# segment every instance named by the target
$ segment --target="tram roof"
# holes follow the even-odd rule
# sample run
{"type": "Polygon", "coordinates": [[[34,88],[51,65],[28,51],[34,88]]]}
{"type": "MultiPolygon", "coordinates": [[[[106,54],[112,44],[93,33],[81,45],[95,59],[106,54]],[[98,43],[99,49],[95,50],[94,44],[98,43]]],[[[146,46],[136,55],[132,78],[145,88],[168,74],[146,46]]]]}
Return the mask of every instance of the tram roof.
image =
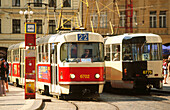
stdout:
{"type": "Polygon", "coordinates": [[[37,39],[36,42],[37,45],[48,43],[64,42],[76,42],[77,40],[76,36],[75,38],[74,36],[78,34],[83,34],[88,33],[89,35],[90,36],[91,36],[89,40],[92,42],[97,42],[95,41],[99,42],[103,42],[103,38],[100,34],[96,33],[88,32],[71,32],[69,33],[64,33],[60,34],[62,33],[46,36],[47,37],[42,37],[37,39]]]}
{"type": "Polygon", "coordinates": [[[108,44],[122,43],[123,39],[126,37],[130,37],[131,38],[145,36],[146,38],[146,43],[162,43],[162,40],[160,36],[155,34],[149,33],[138,33],[134,34],[125,34],[116,36],[108,37],[105,38],[105,43],[108,44]]]}
{"type": "Polygon", "coordinates": [[[8,50],[11,50],[19,48],[24,48],[25,46],[25,42],[21,42],[21,43],[14,44],[10,46],[9,46],[8,50]]]}

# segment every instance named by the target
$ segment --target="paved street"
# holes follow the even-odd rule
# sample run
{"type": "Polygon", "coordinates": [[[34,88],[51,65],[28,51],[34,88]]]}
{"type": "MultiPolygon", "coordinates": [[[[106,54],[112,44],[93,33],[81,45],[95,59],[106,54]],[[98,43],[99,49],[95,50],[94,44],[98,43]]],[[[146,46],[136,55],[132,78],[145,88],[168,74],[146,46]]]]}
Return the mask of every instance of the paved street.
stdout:
{"type": "Polygon", "coordinates": [[[58,100],[58,99],[51,96],[47,96],[38,94],[36,94],[37,96],[35,100],[34,99],[30,99],[26,100],[24,98],[24,89],[23,89],[19,87],[15,87],[9,84],[10,92],[6,94],[8,95],[6,96],[0,97],[0,109],[3,110],[30,110],[34,109],[49,110],[144,110],[142,109],[149,110],[158,110],[156,109],[163,110],[169,110],[170,106],[170,84],[164,84],[164,88],[160,91],[158,92],[152,91],[150,95],[136,95],[130,94],[132,95],[125,94],[105,93],[107,92],[102,93],[99,99],[95,100],[58,100]],[[51,100],[51,102],[42,102],[46,100],[51,100]]]}

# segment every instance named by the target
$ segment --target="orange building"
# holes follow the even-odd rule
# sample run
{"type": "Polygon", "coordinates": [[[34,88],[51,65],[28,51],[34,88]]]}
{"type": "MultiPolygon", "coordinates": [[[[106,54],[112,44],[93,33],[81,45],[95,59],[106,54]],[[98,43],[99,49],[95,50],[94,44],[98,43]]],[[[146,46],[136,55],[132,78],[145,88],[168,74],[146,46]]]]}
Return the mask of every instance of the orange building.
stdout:
{"type": "MultiPolygon", "coordinates": [[[[133,2],[133,21],[132,25],[133,29],[133,33],[152,33],[157,34],[161,36],[163,41],[163,44],[167,44],[170,43],[170,21],[167,19],[170,19],[170,9],[169,4],[170,6],[170,0],[132,0],[133,2]]],[[[114,34],[121,34],[125,33],[125,21],[126,17],[125,12],[125,0],[88,0],[89,2],[89,9],[87,23],[87,30],[91,31],[93,30],[102,34],[103,35],[107,35],[112,33],[111,28],[112,26],[114,34]],[[91,23],[92,24],[94,25],[92,27],[91,23]]],[[[85,23],[87,10],[87,6],[83,3],[83,23],[85,23]]],[[[129,1],[131,0],[126,0],[129,1]]]]}

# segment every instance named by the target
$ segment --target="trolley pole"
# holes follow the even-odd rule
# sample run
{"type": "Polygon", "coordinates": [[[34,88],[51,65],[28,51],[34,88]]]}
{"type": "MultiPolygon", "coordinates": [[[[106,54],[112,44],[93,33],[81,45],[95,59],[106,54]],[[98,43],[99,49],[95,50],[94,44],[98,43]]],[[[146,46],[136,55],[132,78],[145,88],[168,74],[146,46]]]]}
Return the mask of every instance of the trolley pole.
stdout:
{"type": "Polygon", "coordinates": [[[26,22],[25,25],[25,99],[35,99],[36,97],[36,93],[35,95],[36,91],[36,23],[34,23],[26,22]]]}

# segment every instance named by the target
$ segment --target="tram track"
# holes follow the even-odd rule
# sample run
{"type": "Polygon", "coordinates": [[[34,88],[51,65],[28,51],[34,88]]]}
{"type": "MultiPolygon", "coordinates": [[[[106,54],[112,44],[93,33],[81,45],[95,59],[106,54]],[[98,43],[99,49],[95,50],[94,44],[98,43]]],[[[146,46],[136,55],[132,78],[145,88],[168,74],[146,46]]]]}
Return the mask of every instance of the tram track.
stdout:
{"type": "Polygon", "coordinates": [[[72,101],[68,101],[66,102],[70,103],[76,107],[76,110],[79,110],[79,108],[77,104],[76,104],[72,101]]]}
{"type": "Polygon", "coordinates": [[[103,104],[103,108],[105,108],[109,106],[109,108],[111,108],[113,110],[120,110],[119,107],[114,104],[111,103],[106,101],[99,98],[100,99],[90,100],[82,100],[72,101],[68,101],[66,102],[70,103],[76,107],[76,110],[83,109],[87,109],[92,110],[90,109],[97,110],[101,109],[102,108],[98,108],[96,107],[103,104]],[[91,106],[92,105],[94,106],[91,106]]]}
{"type": "Polygon", "coordinates": [[[100,98],[99,102],[104,102],[115,107],[117,109],[115,110],[120,110],[119,107],[114,104],[108,102],[101,99],[100,98]]]}

